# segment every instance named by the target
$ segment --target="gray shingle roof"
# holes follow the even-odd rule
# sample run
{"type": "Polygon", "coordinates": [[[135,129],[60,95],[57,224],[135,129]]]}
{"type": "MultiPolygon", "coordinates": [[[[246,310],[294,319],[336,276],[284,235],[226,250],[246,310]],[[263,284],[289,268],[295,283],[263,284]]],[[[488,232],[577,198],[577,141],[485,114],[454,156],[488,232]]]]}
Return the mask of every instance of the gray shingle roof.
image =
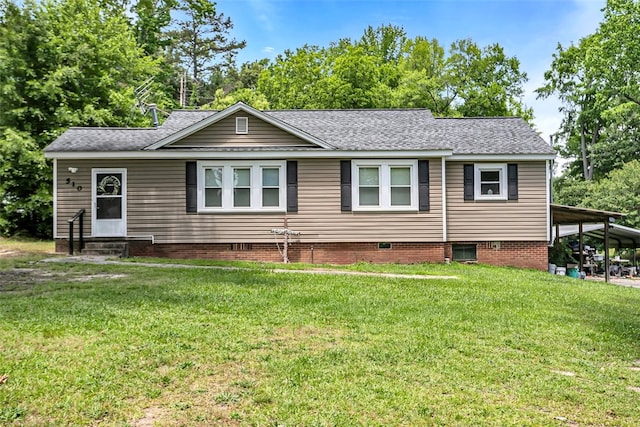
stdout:
{"type": "MultiPolygon", "coordinates": [[[[268,115],[289,127],[295,128],[341,150],[453,150],[453,154],[553,154],[551,147],[521,118],[507,117],[477,118],[434,118],[428,110],[418,109],[392,109],[388,110],[292,110],[264,111],[268,115]]],[[[159,128],[70,128],[47,148],[45,152],[91,151],[138,151],[174,134],[179,131],[213,116],[215,111],[179,110],[173,112],[159,128]]]]}

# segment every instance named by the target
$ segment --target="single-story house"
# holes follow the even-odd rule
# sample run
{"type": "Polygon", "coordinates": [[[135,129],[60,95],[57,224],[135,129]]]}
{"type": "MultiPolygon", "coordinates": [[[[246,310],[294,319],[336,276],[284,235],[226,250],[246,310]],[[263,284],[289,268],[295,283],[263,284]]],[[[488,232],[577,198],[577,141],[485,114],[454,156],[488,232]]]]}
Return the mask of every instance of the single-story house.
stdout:
{"type": "Polygon", "coordinates": [[[288,254],[291,261],[323,263],[382,262],[414,263],[427,261],[470,260],[492,264],[547,269],[547,248],[550,240],[550,168],[555,152],[521,117],[466,118],[436,118],[426,109],[302,110],[261,111],[240,102],[222,111],[185,110],[173,111],[161,126],[146,128],[70,128],[44,150],[54,164],[54,235],[59,252],[67,249],[70,220],[81,209],[86,210],[83,226],[84,240],[126,241],[130,255],[280,261],[283,239],[271,231],[285,228],[301,234],[291,236],[288,254]]]}

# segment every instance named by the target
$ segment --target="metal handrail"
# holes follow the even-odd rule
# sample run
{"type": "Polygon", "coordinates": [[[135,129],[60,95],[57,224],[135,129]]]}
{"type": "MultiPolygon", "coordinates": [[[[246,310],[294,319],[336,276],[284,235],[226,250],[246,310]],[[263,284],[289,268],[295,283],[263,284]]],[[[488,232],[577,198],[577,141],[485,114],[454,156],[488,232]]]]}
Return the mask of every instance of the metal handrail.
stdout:
{"type": "Polygon", "coordinates": [[[73,230],[75,221],[78,220],[79,232],[79,252],[83,249],[84,245],[83,232],[83,219],[86,209],[82,208],[75,214],[72,218],[68,219],[69,227],[69,255],[74,255],[74,232],[73,230]]]}

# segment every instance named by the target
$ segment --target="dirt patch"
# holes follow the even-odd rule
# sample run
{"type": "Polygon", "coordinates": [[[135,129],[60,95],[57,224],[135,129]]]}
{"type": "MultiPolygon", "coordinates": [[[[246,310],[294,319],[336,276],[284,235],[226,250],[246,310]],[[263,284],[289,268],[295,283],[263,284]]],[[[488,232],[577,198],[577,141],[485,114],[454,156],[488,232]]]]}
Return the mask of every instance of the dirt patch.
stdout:
{"type": "Polygon", "coordinates": [[[0,271],[0,292],[18,291],[31,289],[37,285],[61,279],[78,282],[85,282],[97,279],[117,279],[127,277],[123,274],[99,274],[87,275],[74,273],[58,272],[51,272],[46,270],[34,268],[15,268],[8,270],[0,271]]]}
{"type": "Polygon", "coordinates": [[[574,377],[576,374],[572,372],[568,371],[555,370],[551,370],[551,372],[561,375],[570,377],[574,377]]]}
{"type": "Polygon", "coordinates": [[[4,258],[15,257],[21,255],[21,252],[18,251],[13,249],[4,248],[0,248],[0,258],[4,258]]]}
{"type": "Polygon", "coordinates": [[[136,427],[152,427],[157,420],[164,418],[167,410],[157,407],[152,407],[146,409],[143,417],[132,424],[136,427]]]}

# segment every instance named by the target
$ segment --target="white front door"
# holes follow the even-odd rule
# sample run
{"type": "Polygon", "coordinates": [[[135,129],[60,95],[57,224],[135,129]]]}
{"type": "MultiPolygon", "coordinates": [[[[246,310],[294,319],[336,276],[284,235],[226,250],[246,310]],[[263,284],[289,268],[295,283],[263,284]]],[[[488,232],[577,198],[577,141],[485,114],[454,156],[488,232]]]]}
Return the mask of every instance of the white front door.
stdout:
{"type": "Polygon", "coordinates": [[[126,236],[126,177],[127,169],[110,169],[92,169],[92,236],[97,237],[122,237],[126,236]]]}

